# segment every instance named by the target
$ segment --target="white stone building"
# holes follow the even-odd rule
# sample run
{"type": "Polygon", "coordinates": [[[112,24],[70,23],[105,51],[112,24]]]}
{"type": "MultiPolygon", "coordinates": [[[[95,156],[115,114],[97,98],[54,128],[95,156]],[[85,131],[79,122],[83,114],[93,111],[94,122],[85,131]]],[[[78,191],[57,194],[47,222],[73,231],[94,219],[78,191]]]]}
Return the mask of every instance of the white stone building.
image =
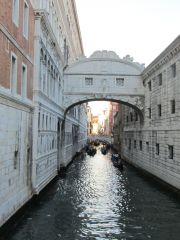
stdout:
{"type": "Polygon", "coordinates": [[[41,0],[35,0],[34,3],[35,21],[34,63],[34,97],[33,142],[33,190],[37,193],[50,181],[54,178],[61,166],[66,166],[71,160],[76,151],[83,145],[86,140],[86,134],[83,134],[79,140],[79,133],[86,131],[86,116],[80,116],[84,113],[85,109],[80,106],[75,107],[70,110],[72,114],[67,114],[65,124],[64,123],[63,91],[64,83],[63,72],[70,62],[83,55],[83,50],[77,16],[75,5],[75,1],[41,0]]]}
{"type": "Polygon", "coordinates": [[[114,130],[120,132],[115,144],[118,151],[121,153],[122,157],[134,165],[152,174],[175,188],[180,189],[180,140],[180,38],[179,36],[142,72],[142,80],[144,85],[145,91],[144,121],[140,122],[139,118],[136,112],[131,108],[121,104],[120,111],[116,117],[116,126],[114,130]]]}

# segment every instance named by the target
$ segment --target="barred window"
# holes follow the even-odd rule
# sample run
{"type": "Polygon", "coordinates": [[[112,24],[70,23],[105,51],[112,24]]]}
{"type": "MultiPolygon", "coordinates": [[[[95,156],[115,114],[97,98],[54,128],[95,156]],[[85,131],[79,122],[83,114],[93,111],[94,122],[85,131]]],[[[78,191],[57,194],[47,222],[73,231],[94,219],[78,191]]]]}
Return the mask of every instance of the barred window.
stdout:
{"type": "Polygon", "coordinates": [[[150,92],[152,90],[151,81],[148,82],[148,88],[150,92]]]}
{"type": "Polygon", "coordinates": [[[141,141],[140,139],[139,144],[140,151],[142,151],[142,139],[141,141]]]}
{"type": "Polygon", "coordinates": [[[170,101],[171,107],[171,114],[174,114],[175,112],[175,100],[174,99],[170,101]]]}
{"type": "Polygon", "coordinates": [[[129,139],[129,151],[131,148],[131,139],[129,139]]]}
{"type": "Polygon", "coordinates": [[[130,116],[131,121],[133,121],[133,113],[131,111],[130,116]]]}
{"type": "Polygon", "coordinates": [[[161,109],[161,104],[158,104],[158,116],[160,117],[162,112],[161,109]]]}
{"type": "Polygon", "coordinates": [[[124,78],[116,78],[116,86],[124,86],[124,78]]]}
{"type": "Polygon", "coordinates": [[[171,64],[171,73],[173,78],[177,77],[176,76],[176,64],[175,62],[172,66],[171,64]]]}
{"type": "Polygon", "coordinates": [[[174,149],[172,145],[168,145],[169,154],[168,158],[169,156],[169,159],[173,159],[174,155],[174,149]]]}
{"type": "Polygon", "coordinates": [[[85,85],[88,86],[92,86],[93,84],[93,78],[86,77],[85,80],[85,85]]]}
{"type": "Polygon", "coordinates": [[[139,113],[135,112],[135,121],[138,121],[138,114],[139,113]]]}
{"type": "Polygon", "coordinates": [[[159,150],[160,152],[159,147],[159,143],[156,143],[156,155],[159,155],[159,150]]]}
{"type": "Polygon", "coordinates": [[[146,151],[149,152],[149,142],[146,142],[146,151]]]}
{"type": "Polygon", "coordinates": [[[148,108],[148,117],[151,118],[151,108],[148,108]]]}
{"type": "Polygon", "coordinates": [[[158,85],[161,86],[162,84],[162,74],[161,72],[158,76],[158,85]]]}

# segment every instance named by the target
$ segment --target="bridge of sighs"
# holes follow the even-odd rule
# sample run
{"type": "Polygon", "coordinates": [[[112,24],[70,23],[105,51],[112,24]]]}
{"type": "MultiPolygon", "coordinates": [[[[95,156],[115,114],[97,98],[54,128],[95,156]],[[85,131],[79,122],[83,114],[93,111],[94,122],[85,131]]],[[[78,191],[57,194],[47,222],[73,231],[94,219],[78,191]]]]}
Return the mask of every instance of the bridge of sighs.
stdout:
{"type": "Polygon", "coordinates": [[[119,102],[125,104],[134,108],[138,112],[140,116],[143,116],[142,112],[144,105],[144,89],[141,74],[144,68],[144,65],[133,61],[133,59],[128,55],[122,59],[114,52],[110,51],[96,51],[88,58],[84,57],[79,59],[75,62],[67,67],[64,73],[64,107],[66,108],[66,112],[72,107],[78,104],[91,101],[105,100],[119,102]]]}

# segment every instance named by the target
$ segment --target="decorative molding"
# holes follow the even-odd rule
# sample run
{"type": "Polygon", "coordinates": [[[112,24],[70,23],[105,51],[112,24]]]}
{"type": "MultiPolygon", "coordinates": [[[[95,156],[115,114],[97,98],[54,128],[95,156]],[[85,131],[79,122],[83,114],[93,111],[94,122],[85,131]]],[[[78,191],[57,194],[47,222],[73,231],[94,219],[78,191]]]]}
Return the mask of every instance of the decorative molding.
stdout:
{"type": "Polygon", "coordinates": [[[48,18],[48,14],[45,10],[37,9],[35,11],[34,9],[35,20],[41,20],[41,24],[43,32],[44,32],[45,36],[47,36],[48,40],[49,41],[52,48],[52,49],[56,49],[56,53],[59,55],[61,62],[62,60],[62,64],[64,67],[64,57],[62,53],[59,45],[57,40],[50,23],[48,18]]]}
{"type": "Polygon", "coordinates": [[[180,35],[162,52],[149,66],[148,65],[142,73],[143,82],[146,78],[148,78],[149,77],[161,67],[167,63],[179,53],[180,53],[180,35]]]}
{"type": "Polygon", "coordinates": [[[64,72],[64,76],[65,75],[69,76],[68,75],[72,76],[70,75],[81,76],[97,76],[95,75],[100,76],[136,76],[141,77],[141,74],[123,74],[119,73],[121,74],[116,73],[112,74],[113,73],[87,73],[89,72],[85,73],[72,73],[64,72]]]}

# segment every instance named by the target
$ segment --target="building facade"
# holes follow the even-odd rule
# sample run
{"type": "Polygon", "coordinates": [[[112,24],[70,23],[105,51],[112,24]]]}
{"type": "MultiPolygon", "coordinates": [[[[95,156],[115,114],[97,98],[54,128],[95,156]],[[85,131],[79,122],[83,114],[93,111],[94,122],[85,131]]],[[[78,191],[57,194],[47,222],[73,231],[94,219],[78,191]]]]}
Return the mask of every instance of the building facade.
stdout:
{"type": "Polygon", "coordinates": [[[87,107],[87,134],[89,137],[92,133],[92,115],[91,108],[88,104],[87,107]]]}
{"type": "Polygon", "coordinates": [[[0,0],[0,111],[1,115],[0,122],[0,180],[0,226],[10,217],[35,194],[37,194],[56,176],[60,167],[66,166],[72,159],[75,154],[85,145],[87,137],[87,128],[86,105],[82,104],[74,107],[65,115],[64,100],[63,94],[64,82],[63,72],[69,63],[73,62],[77,58],[84,55],[76,9],[75,2],[68,0],[14,0],[8,1],[4,0],[0,0]]]}
{"type": "Polygon", "coordinates": [[[180,189],[180,170],[179,166],[180,162],[180,144],[179,140],[180,132],[180,54],[180,38],[179,36],[142,72],[142,80],[144,85],[145,91],[144,116],[144,121],[141,122],[139,117],[136,111],[129,107],[121,104],[120,110],[116,116],[116,124],[113,131],[119,134],[116,137],[115,146],[122,156],[125,159],[134,165],[152,174],[175,188],[180,189]]]}
{"type": "MultiPolygon", "coordinates": [[[[46,1],[36,0],[34,3],[35,23],[34,60],[34,97],[33,101],[34,107],[34,121],[33,132],[34,136],[33,147],[33,183],[34,191],[38,193],[47,183],[56,176],[60,166],[66,166],[71,160],[75,152],[79,150],[78,143],[78,133],[82,131],[81,126],[81,112],[86,110],[80,106],[74,107],[66,116],[66,121],[63,125],[64,118],[63,97],[63,88],[64,86],[63,71],[70,62],[83,55],[83,50],[76,12],[74,1],[62,1],[52,0],[46,1]],[[66,131],[63,135],[62,131],[66,131]]],[[[84,129],[86,122],[84,118],[84,129]]],[[[84,135],[84,140],[85,142],[86,135],[84,135]]]]}
{"type": "Polygon", "coordinates": [[[107,134],[111,135],[113,133],[114,119],[114,118],[116,114],[119,110],[119,104],[115,102],[109,102],[109,133],[107,134]]]}
{"type": "Polygon", "coordinates": [[[0,165],[0,224],[3,223],[32,196],[31,187],[31,181],[32,171],[31,167],[32,159],[32,128],[33,106],[33,66],[34,46],[33,42],[34,24],[34,15],[32,6],[30,0],[8,1],[1,0],[0,3],[0,83],[0,165]]]}

